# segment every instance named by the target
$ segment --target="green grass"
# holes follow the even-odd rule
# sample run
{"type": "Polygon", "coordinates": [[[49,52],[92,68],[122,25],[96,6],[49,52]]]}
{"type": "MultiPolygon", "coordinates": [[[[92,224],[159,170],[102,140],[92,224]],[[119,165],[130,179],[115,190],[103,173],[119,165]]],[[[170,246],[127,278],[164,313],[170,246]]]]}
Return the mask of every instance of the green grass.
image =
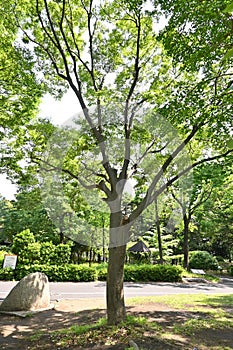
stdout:
{"type": "Polygon", "coordinates": [[[125,321],[116,326],[108,326],[105,318],[101,318],[98,322],[88,325],[81,325],[71,326],[70,328],[54,332],[52,335],[53,341],[58,347],[67,347],[75,345],[82,347],[88,344],[92,345],[97,344],[113,345],[119,343],[128,343],[129,339],[133,337],[137,337],[140,335],[142,336],[145,330],[149,329],[154,332],[162,329],[158,326],[156,322],[148,322],[146,318],[142,317],[128,316],[125,321]]]}
{"type": "Polygon", "coordinates": [[[175,295],[158,296],[146,297],[136,297],[127,299],[127,305],[135,305],[141,303],[162,303],[170,307],[177,309],[193,310],[198,311],[203,311],[203,307],[205,310],[207,307],[218,308],[224,307],[226,305],[233,305],[233,295],[217,294],[213,295],[195,294],[179,294],[175,295]]]}
{"type": "Polygon", "coordinates": [[[220,278],[217,276],[215,271],[213,275],[210,270],[205,273],[205,275],[195,274],[186,270],[185,269],[181,267],[182,269],[182,278],[202,278],[210,282],[215,283],[219,282],[220,278]]]}
{"type": "Polygon", "coordinates": [[[233,319],[231,320],[230,321],[228,317],[205,317],[207,318],[193,319],[189,320],[185,322],[182,324],[174,324],[173,329],[174,333],[183,334],[190,336],[195,335],[198,331],[209,330],[207,329],[215,330],[220,329],[233,328],[233,319]]]}

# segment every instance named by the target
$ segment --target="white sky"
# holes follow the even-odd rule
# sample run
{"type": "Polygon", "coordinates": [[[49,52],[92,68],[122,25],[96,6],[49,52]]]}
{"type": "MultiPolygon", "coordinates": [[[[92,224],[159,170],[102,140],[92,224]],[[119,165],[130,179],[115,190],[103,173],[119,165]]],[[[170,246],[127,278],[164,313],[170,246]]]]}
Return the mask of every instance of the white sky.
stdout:
{"type": "Polygon", "coordinates": [[[61,101],[58,101],[54,99],[51,95],[45,95],[41,103],[39,116],[43,117],[48,118],[55,124],[59,124],[60,125],[62,124],[71,117],[78,113],[80,109],[77,98],[72,90],[69,90],[63,97],[61,101]]]}

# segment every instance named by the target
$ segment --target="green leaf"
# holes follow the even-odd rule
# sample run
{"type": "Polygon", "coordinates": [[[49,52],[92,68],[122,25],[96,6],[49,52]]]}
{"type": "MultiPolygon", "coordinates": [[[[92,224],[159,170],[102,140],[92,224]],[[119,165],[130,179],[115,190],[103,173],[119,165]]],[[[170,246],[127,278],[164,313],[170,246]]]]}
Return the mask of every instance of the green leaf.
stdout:
{"type": "Polygon", "coordinates": [[[227,145],[229,149],[233,149],[233,138],[232,138],[227,141],[227,145]]]}
{"type": "Polygon", "coordinates": [[[225,13],[233,13],[233,2],[229,4],[228,4],[224,10],[222,11],[225,13]]]}
{"type": "Polygon", "coordinates": [[[223,60],[231,59],[229,58],[233,57],[233,48],[228,51],[226,51],[228,52],[224,55],[223,60]]]}

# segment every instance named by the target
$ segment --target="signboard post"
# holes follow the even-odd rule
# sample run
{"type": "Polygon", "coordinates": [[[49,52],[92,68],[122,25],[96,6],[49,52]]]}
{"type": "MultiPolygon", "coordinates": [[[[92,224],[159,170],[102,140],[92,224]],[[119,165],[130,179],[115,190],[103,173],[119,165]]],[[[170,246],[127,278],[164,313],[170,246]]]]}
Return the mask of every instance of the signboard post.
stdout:
{"type": "Polygon", "coordinates": [[[5,254],[4,258],[3,267],[4,268],[10,268],[15,269],[16,267],[17,259],[17,255],[11,255],[5,254]]]}

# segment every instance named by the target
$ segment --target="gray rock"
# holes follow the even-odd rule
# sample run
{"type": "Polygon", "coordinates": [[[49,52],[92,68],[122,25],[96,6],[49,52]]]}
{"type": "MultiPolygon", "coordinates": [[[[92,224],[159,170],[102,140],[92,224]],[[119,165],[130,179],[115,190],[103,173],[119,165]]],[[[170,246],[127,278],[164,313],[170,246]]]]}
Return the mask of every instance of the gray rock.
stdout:
{"type": "Polygon", "coordinates": [[[41,309],[45,309],[50,307],[50,297],[49,282],[47,277],[45,274],[38,272],[32,273],[26,276],[21,280],[17,284],[10,292],[4,300],[0,306],[0,311],[33,311],[41,309]]]}

